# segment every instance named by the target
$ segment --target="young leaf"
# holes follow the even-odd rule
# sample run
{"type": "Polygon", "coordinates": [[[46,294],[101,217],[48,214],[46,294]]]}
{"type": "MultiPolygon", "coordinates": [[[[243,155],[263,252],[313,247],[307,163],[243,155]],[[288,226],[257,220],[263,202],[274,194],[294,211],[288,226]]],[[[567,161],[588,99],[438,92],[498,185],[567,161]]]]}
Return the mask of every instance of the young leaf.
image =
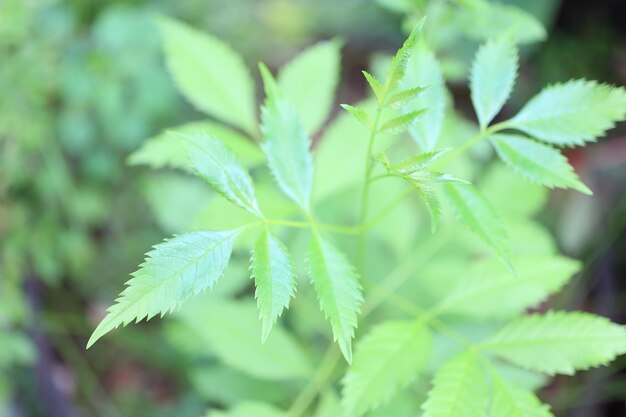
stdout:
{"type": "Polygon", "coordinates": [[[182,92],[198,109],[252,133],[256,132],[255,101],[254,82],[240,56],[227,45],[218,39],[170,18],[162,17],[157,20],[163,37],[168,66],[177,85],[182,92]]]}
{"type": "Polygon", "coordinates": [[[291,297],[295,295],[296,281],[292,261],[286,247],[266,229],[259,236],[252,252],[251,261],[252,276],[255,280],[256,288],[256,297],[261,319],[263,324],[262,335],[262,342],[266,340],[272,327],[286,306],[288,308],[291,297]]]}
{"type": "Polygon", "coordinates": [[[497,214],[489,202],[473,186],[465,185],[446,185],[446,191],[449,199],[452,204],[459,219],[464,223],[497,253],[502,259],[508,259],[508,255],[509,251],[507,234],[497,214]]]}
{"type": "Polygon", "coordinates": [[[518,51],[508,33],[497,40],[490,40],[479,48],[473,63],[470,80],[471,99],[479,121],[480,128],[485,128],[499,112],[511,94],[517,74],[518,64],[518,51]]]}
{"type": "Polygon", "coordinates": [[[278,83],[287,100],[294,106],[305,130],[310,134],[316,133],[327,118],[334,102],[336,89],[340,73],[340,53],[341,43],[336,41],[321,42],[305,50],[284,66],[281,70],[278,77],[278,83]]]}
{"type": "Polygon", "coordinates": [[[433,387],[429,393],[428,398],[422,407],[424,411],[423,417],[476,417],[485,415],[488,399],[484,375],[473,352],[468,352],[458,356],[445,364],[438,370],[434,377],[433,387]]]}
{"type": "Polygon", "coordinates": [[[516,116],[507,123],[508,127],[521,130],[528,134],[541,140],[559,146],[571,146],[580,145],[604,135],[606,131],[614,127],[615,122],[623,120],[626,116],[626,90],[621,87],[614,87],[604,84],[599,84],[594,81],[574,80],[563,84],[557,84],[546,88],[528,102],[516,116]]]}
{"type": "Polygon", "coordinates": [[[366,71],[362,71],[363,74],[375,95],[379,103],[379,104],[383,104],[382,103],[383,98],[384,100],[385,92],[384,88],[377,78],[366,71]]]}
{"type": "Polygon", "coordinates": [[[427,208],[431,219],[431,232],[434,233],[436,232],[441,216],[441,204],[435,192],[431,188],[421,184],[420,185],[414,184],[415,187],[422,197],[423,198],[427,208]]]}
{"type": "Polygon", "coordinates": [[[426,169],[431,164],[449,152],[453,148],[444,148],[436,151],[420,153],[420,154],[408,157],[397,163],[390,165],[390,168],[396,171],[407,174],[426,169]]]}
{"type": "Polygon", "coordinates": [[[417,171],[407,176],[410,180],[415,181],[419,183],[440,183],[463,184],[469,184],[471,183],[463,179],[457,177],[451,174],[438,172],[428,171],[417,171]]]}
{"type": "Polygon", "coordinates": [[[426,18],[422,18],[416,25],[409,36],[393,58],[387,73],[385,85],[385,96],[395,91],[404,78],[408,62],[412,55],[416,46],[418,37],[422,30],[426,18]]]}
{"type": "Polygon", "coordinates": [[[108,309],[108,314],[97,327],[88,342],[87,347],[92,345],[105,334],[121,325],[126,325],[134,320],[138,322],[145,318],[148,320],[158,314],[163,315],[176,309],[192,295],[196,295],[209,288],[221,277],[228,263],[234,241],[239,232],[234,231],[223,232],[205,231],[197,231],[178,236],[157,245],[147,255],[145,261],[128,282],[126,287],[114,305],[108,309]]]}
{"type": "Polygon", "coordinates": [[[533,182],[550,187],[573,188],[585,194],[592,195],[591,190],[580,181],[574,170],[563,155],[556,149],[519,135],[499,134],[489,138],[501,159],[514,170],[533,182]]]}
{"type": "Polygon", "coordinates": [[[215,355],[222,363],[247,375],[266,380],[281,380],[308,379],[312,372],[312,367],[304,349],[293,335],[277,325],[272,329],[272,335],[264,344],[259,340],[258,333],[259,325],[257,308],[252,301],[215,300],[204,300],[200,299],[189,303],[180,312],[179,316],[182,323],[191,331],[196,343],[203,347],[204,352],[215,355]]]}
{"type": "Polygon", "coordinates": [[[414,124],[418,117],[422,115],[426,110],[421,108],[420,110],[412,111],[393,118],[382,125],[378,132],[383,132],[387,131],[391,133],[397,134],[405,132],[407,130],[414,124]]]}
{"type": "Polygon", "coordinates": [[[535,396],[533,392],[510,384],[494,372],[493,375],[493,401],[491,405],[491,411],[488,415],[496,417],[554,417],[547,405],[541,403],[539,399],[535,396]]]}
{"type": "Polygon", "coordinates": [[[262,129],[264,140],[262,147],[267,157],[269,166],[279,186],[286,195],[303,208],[308,209],[310,205],[313,175],[313,163],[310,150],[311,140],[302,126],[297,114],[289,102],[282,97],[270,72],[265,66],[261,64],[260,68],[266,91],[266,100],[262,110],[262,129]]]}
{"type": "Polygon", "coordinates": [[[401,107],[406,105],[412,100],[416,99],[426,88],[420,87],[414,87],[406,89],[394,94],[385,101],[385,106],[393,108],[401,107]]]}
{"type": "Polygon", "coordinates": [[[559,373],[571,375],[576,371],[606,364],[618,355],[626,353],[626,329],[622,326],[615,324],[603,317],[581,312],[549,312],[544,315],[535,314],[521,318],[509,324],[483,345],[489,351],[523,368],[552,375],[559,373]]]}
{"type": "Polygon", "coordinates": [[[256,198],[251,178],[234,153],[220,141],[207,135],[196,134],[184,136],[189,159],[198,176],[207,182],[229,201],[257,216],[262,217],[256,198]]]}
{"type": "Polygon", "coordinates": [[[372,125],[371,119],[366,111],[360,107],[357,107],[346,104],[341,104],[341,107],[347,111],[358,121],[363,124],[366,128],[371,129],[372,125]]]}
{"type": "Polygon", "coordinates": [[[531,256],[515,259],[516,276],[493,259],[487,259],[476,265],[466,272],[466,276],[450,291],[442,301],[436,311],[486,319],[497,319],[508,318],[521,314],[528,308],[535,306],[560,289],[568,282],[570,278],[580,270],[580,262],[568,258],[551,255],[547,256],[531,256]]]}
{"type": "Polygon", "coordinates": [[[343,381],[344,385],[343,400],[346,415],[359,416],[389,400],[396,392],[410,383],[424,368],[430,356],[432,350],[433,340],[429,330],[422,322],[398,321],[388,321],[376,327],[357,346],[354,358],[354,362],[348,371],[343,381]]]}
{"type": "Polygon", "coordinates": [[[446,89],[442,71],[439,63],[435,55],[428,47],[424,41],[418,43],[416,50],[408,64],[408,69],[401,87],[408,88],[418,85],[427,86],[424,92],[415,99],[407,103],[403,108],[404,113],[427,107],[428,111],[409,129],[409,134],[420,147],[422,151],[433,151],[440,136],[445,114],[446,100],[446,89]]]}
{"type": "Polygon", "coordinates": [[[344,254],[337,249],[333,244],[318,233],[314,231],[309,252],[308,263],[309,274],[318,296],[321,309],[331,324],[333,331],[334,339],[338,342],[343,355],[350,364],[352,360],[351,340],[354,336],[354,330],[357,326],[357,317],[360,311],[360,307],[363,301],[362,292],[357,273],[344,254]]]}
{"type": "Polygon", "coordinates": [[[237,131],[219,123],[206,121],[188,123],[168,129],[144,142],[141,147],[129,155],[128,160],[129,165],[146,165],[152,168],[173,168],[193,172],[192,167],[186,152],[184,136],[194,134],[203,134],[217,138],[234,152],[241,160],[243,165],[248,168],[260,164],[265,158],[259,147],[245,136],[237,131]]]}

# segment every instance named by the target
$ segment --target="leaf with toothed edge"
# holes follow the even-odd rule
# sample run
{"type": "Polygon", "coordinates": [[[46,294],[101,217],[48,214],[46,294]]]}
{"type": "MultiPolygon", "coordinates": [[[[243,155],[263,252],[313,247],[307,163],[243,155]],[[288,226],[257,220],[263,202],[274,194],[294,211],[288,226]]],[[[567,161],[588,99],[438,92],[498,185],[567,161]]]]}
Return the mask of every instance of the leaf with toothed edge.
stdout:
{"type": "Polygon", "coordinates": [[[229,261],[234,241],[238,235],[238,231],[219,232],[215,231],[197,231],[180,235],[155,246],[147,255],[145,261],[126,284],[126,287],[114,305],[108,309],[108,314],[97,327],[88,342],[87,347],[92,345],[105,334],[121,325],[126,325],[133,321],[138,322],[145,318],[148,320],[157,315],[162,316],[179,308],[182,303],[190,297],[198,294],[211,287],[222,275],[229,261]]]}

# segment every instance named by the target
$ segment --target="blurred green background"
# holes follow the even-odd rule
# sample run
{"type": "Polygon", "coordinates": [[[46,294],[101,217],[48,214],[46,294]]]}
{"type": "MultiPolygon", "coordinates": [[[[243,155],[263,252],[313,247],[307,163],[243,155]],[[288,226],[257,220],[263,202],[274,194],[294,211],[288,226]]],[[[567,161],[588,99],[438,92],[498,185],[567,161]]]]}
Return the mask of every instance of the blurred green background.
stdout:
{"type": "MultiPolygon", "coordinates": [[[[163,63],[159,35],[151,19],[158,13],[178,18],[218,36],[242,53],[252,68],[261,59],[275,68],[315,40],[339,37],[345,41],[342,79],[337,102],[351,102],[365,95],[360,69],[367,68],[376,54],[395,50],[404,38],[404,30],[416,17],[411,14],[412,7],[428,3],[422,0],[153,0],[100,1],[94,0],[0,0],[0,416],[66,417],[81,416],[201,416],[209,405],[227,406],[243,398],[281,400],[292,388],[244,376],[240,371],[214,364],[198,368],[193,347],[178,328],[157,321],[121,331],[87,352],[84,348],[87,337],[149,247],[167,235],[185,230],[208,197],[206,188],[175,173],[128,165],[128,154],[167,127],[202,118],[176,91],[163,63]]],[[[540,219],[556,234],[559,247],[567,254],[585,260],[585,269],[554,303],[567,308],[584,308],[626,324],[626,128],[620,125],[606,139],[585,148],[567,152],[572,164],[596,193],[591,199],[575,193],[554,193],[540,219]]],[[[550,32],[546,41],[524,45],[520,81],[510,105],[516,108],[547,83],[583,77],[626,86],[626,1],[510,0],[543,20],[550,32]]],[[[609,367],[554,381],[540,393],[559,416],[626,416],[626,361],[623,357],[609,367]]],[[[443,23],[432,35],[459,110],[472,117],[464,71],[478,43],[469,36],[460,37],[436,14],[432,21],[443,23]]],[[[247,282],[234,280],[242,289],[247,282]]]]}

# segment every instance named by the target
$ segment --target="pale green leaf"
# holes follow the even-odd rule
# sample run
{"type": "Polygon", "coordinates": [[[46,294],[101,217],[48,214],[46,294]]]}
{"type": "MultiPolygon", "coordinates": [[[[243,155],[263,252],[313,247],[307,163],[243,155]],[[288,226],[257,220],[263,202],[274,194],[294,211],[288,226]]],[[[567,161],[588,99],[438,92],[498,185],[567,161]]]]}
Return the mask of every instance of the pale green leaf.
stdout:
{"type": "Polygon", "coordinates": [[[603,317],[581,312],[549,312],[544,315],[534,314],[519,319],[504,327],[500,332],[483,344],[485,349],[514,364],[523,368],[552,375],[557,374],[571,375],[576,371],[607,364],[617,356],[626,353],[626,329],[622,326],[614,323],[603,317]]]}
{"type": "Polygon", "coordinates": [[[382,100],[384,99],[385,93],[384,88],[378,79],[374,76],[364,70],[362,72],[379,103],[382,104],[382,100]]]}
{"type": "Polygon", "coordinates": [[[234,231],[225,232],[205,231],[197,231],[178,236],[157,245],[146,255],[146,259],[138,271],[134,272],[126,287],[114,305],[108,309],[108,314],[97,327],[88,342],[87,347],[89,347],[105,334],[121,325],[126,325],[133,321],[139,322],[145,318],[149,320],[158,314],[163,315],[179,308],[184,301],[212,286],[222,275],[228,263],[234,241],[239,232],[234,231]]]}
{"type": "Polygon", "coordinates": [[[482,195],[477,189],[469,185],[447,185],[446,189],[449,199],[452,204],[459,219],[465,224],[500,256],[505,259],[508,259],[509,250],[507,233],[498,215],[489,202],[482,195]]]}
{"type": "Polygon", "coordinates": [[[379,131],[383,132],[387,131],[391,133],[396,134],[402,133],[409,129],[416,121],[416,120],[427,110],[423,109],[412,111],[393,118],[387,121],[380,127],[379,131]]]}
{"type": "Polygon", "coordinates": [[[419,183],[440,183],[463,184],[470,184],[469,182],[463,179],[457,177],[451,174],[439,172],[429,171],[417,171],[407,176],[410,180],[415,181],[419,183]]]}
{"type": "Polygon", "coordinates": [[[200,110],[252,133],[256,132],[255,95],[253,80],[241,57],[227,45],[211,35],[201,32],[173,19],[161,17],[158,21],[163,37],[168,66],[177,85],[184,95],[200,110]]]}
{"type": "Polygon", "coordinates": [[[509,383],[493,372],[493,399],[489,415],[495,417],[554,417],[547,405],[541,403],[533,392],[513,385],[509,383]]]}
{"type": "Polygon", "coordinates": [[[429,152],[434,150],[440,137],[445,114],[446,100],[446,90],[445,83],[440,65],[435,55],[428,47],[425,42],[419,42],[415,51],[407,66],[407,70],[401,88],[410,88],[417,85],[426,87],[423,93],[403,107],[403,111],[408,112],[420,109],[427,109],[426,113],[409,129],[410,135],[423,151],[429,152]]]}
{"type": "Polygon", "coordinates": [[[523,313],[526,309],[536,306],[552,294],[558,292],[581,267],[580,262],[568,258],[551,255],[527,256],[514,259],[515,275],[499,262],[489,259],[473,265],[469,270],[463,272],[463,278],[459,282],[446,296],[442,301],[437,311],[485,319],[498,319],[509,318],[523,313]]]}
{"type": "Polygon", "coordinates": [[[386,75],[385,88],[385,96],[395,91],[405,77],[408,62],[413,54],[416,46],[418,37],[421,33],[425,20],[423,17],[415,26],[409,36],[405,41],[403,45],[396,53],[392,59],[386,75]]]}
{"type": "Polygon", "coordinates": [[[405,387],[418,376],[428,362],[433,346],[432,335],[423,322],[399,321],[388,321],[376,327],[357,345],[353,364],[349,369],[343,381],[344,386],[343,399],[346,415],[353,416],[359,416],[371,409],[376,408],[390,399],[396,392],[405,387]]]}
{"type": "Polygon", "coordinates": [[[511,168],[533,182],[541,184],[551,188],[555,187],[575,189],[585,194],[592,194],[591,190],[581,182],[565,156],[558,150],[550,146],[532,140],[523,136],[506,134],[498,134],[489,137],[500,158],[511,168]]]}
{"type": "Polygon", "coordinates": [[[279,186],[286,195],[303,208],[308,209],[310,205],[313,177],[313,162],[310,150],[311,140],[301,124],[299,118],[292,105],[282,97],[269,70],[264,65],[260,67],[266,90],[266,99],[262,111],[262,129],[264,140],[262,147],[267,157],[269,166],[279,186]]]}
{"type": "Polygon", "coordinates": [[[292,261],[286,247],[266,229],[259,236],[252,252],[251,261],[252,276],[255,280],[256,288],[256,297],[262,323],[262,341],[266,341],[272,327],[276,322],[277,318],[281,315],[284,308],[288,308],[291,297],[295,295],[296,283],[292,261]]]}
{"type": "Polygon", "coordinates": [[[273,326],[271,337],[263,344],[258,336],[259,329],[258,310],[252,301],[241,301],[196,299],[181,309],[179,316],[183,324],[196,335],[196,341],[206,352],[207,356],[214,354],[224,364],[254,377],[271,380],[307,379],[312,371],[311,363],[304,350],[293,336],[278,325],[273,326]]]}
{"type": "Polygon", "coordinates": [[[189,123],[168,129],[144,142],[141,147],[129,155],[128,160],[129,165],[146,165],[152,168],[162,168],[166,167],[180,169],[187,171],[193,171],[181,136],[191,134],[205,134],[217,138],[231,149],[241,160],[244,166],[253,167],[264,161],[264,157],[259,147],[242,134],[222,124],[206,121],[189,123]]]}
{"type": "Polygon", "coordinates": [[[252,181],[248,173],[234,153],[220,141],[210,136],[201,134],[183,135],[186,142],[186,147],[189,159],[198,176],[210,184],[214,189],[231,202],[257,216],[262,217],[257,202],[252,181]]]}
{"type": "Polygon", "coordinates": [[[473,352],[467,352],[453,359],[442,366],[435,374],[432,388],[428,395],[428,398],[422,407],[424,411],[423,417],[481,417],[487,414],[487,393],[484,375],[473,352]]]}
{"type": "Polygon", "coordinates": [[[389,97],[384,104],[388,107],[395,108],[404,106],[410,102],[418,97],[426,88],[420,87],[414,87],[405,89],[394,94],[389,97]]]}
{"type": "Polygon", "coordinates": [[[453,148],[445,148],[434,151],[422,153],[406,158],[395,164],[390,165],[390,168],[396,171],[409,174],[418,171],[423,170],[449,152],[453,148]]]}
{"type": "Polygon", "coordinates": [[[430,216],[431,222],[431,232],[435,233],[437,229],[441,216],[441,204],[437,195],[431,188],[423,185],[418,185],[420,186],[415,186],[417,190],[423,198],[430,216]]]}
{"type": "Polygon", "coordinates": [[[510,36],[506,35],[494,40],[490,40],[479,48],[473,63],[470,78],[471,99],[481,127],[485,128],[500,111],[512,92],[517,74],[518,64],[518,52],[510,36]]]}
{"type": "Polygon", "coordinates": [[[367,128],[371,130],[372,124],[371,120],[368,114],[364,109],[346,104],[341,104],[341,107],[350,113],[353,117],[367,128]]]}
{"type": "Polygon", "coordinates": [[[281,70],[278,77],[279,88],[286,98],[294,107],[299,116],[303,127],[310,134],[315,133],[322,125],[329,115],[335,98],[335,93],[340,74],[341,58],[340,53],[341,43],[337,41],[328,41],[319,43],[305,50],[284,66],[281,70]]]}
{"type": "Polygon", "coordinates": [[[626,116],[626,90],[621,87],[615,87],[593,81],[579,80],[573,80],[568,82],[547,87],[529,101],[516,116],[507,123],[508,127],[518,129],[540,140],[560,146],[568,146],[581,145],[604,135],[606,131],[614,127],[615,122],[622,121],[626,116]]]}
{"type": "Polygon", "coordinates": [[[351,341],[354,336],[354,330],[357,326],[357,319],[363,299],[362,290],[357,273],[344,254],[328,240],[315,231],[312,237],[308,260],[309,273],[319,299],[320,307],[331,324],[333,331],[334,340],[337,341],[344,356],[348,362],[352,362],[352,356],[351,341]]]}

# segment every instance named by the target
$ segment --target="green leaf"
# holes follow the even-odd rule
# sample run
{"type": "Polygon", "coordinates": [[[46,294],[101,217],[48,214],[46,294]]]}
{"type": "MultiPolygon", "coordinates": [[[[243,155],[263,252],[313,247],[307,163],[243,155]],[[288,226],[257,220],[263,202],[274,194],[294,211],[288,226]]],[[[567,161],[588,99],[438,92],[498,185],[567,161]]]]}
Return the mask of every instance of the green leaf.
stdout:
{"type": "Polygon", "coordinates": [[[385,96],[385,89],[377,78],[366,71],[364,69],[362,72],[379,103],[381,105],[383,100],[385,96]]]}
{"type": "Polygon", "coordinates": [[[422,18],[416,25],[402,46],[393,57],[387,72],[385,87],[385,96],[395,91],[404,78],[406,73],[407,65],[415,49],[417,42],[417,40],[422,30],[426,18],[422,18]]]}
{"type": "Polygon", "coordinates": [[[575,189],[585,194],[592,195],[591,190],[580,181],[574,170],[565,157],[558,150],[546,145],[537,142],[523,136],[498,134],[489,137],[490,141],[494,146],[501,160],[514,170],[533,182],[541,184],[551,188],[555,187],[575,189]]]}
{"type": "Polygon", "coordinates": [[[557,373],[571,375],[576,371],[606,364],[617,356],[626,352],[626,330],[623,326],[615,324],[603,317],[581,312],[549,312],[544,315],[534,314],[519,319],[504,327],[500,332],[483,344],[484,348],[514,364],[523,368],[552,375],[557,373]]]}
{"type": "Polygon", "coordinates": [[[433,387],[429,393],[428,398],[422,407],[424,411],[423,417],[477,417],[485,415],[487,407],[487,396],[485,378],[473,352],[468,352],[458,356],[445,364],[438,370],[434,377],[433,387]]]}
{"type": "Polygon", "coordinates": [[[452,150],[452,148],[444,148],[435,151],[422,153],[408,157],[397,163],[390,165],[390,168],[396,171],[409,174],[418,171],[426,169],[430,165],[452,150]]]}
{"type": "Polygon", "coordinates": [[[291,104],[280,95],[272,75],[266,67],[262,65],[260,67],[266,90],[266,100],[262,110],[262,129],[264,140],[262,147],[267,157],[269,166],[279,186],[286,195],[303,208],[308,209],[310,204],[313,176],[313,165],[312,156],[310,151],[311,141],[301,124],[298,116],[291,104]]]}
{"type": "Polygon", "coordinates": [[[496,40],[490,40],[479,48],[473,63],[470,80],[471,99],[479,121],[480,128],[485,128],[500,111],[512,92],[517,74],[518,64],[518,52],[509,35],[505,35],[496,40]]]}
{"type": "Polygon", "coordinates": [[[276,322],[277,318],[281,315],[284,308],[289,306],[290,299],[295,295],[296,281],[291,258],[286,247],[265,229],[259,237],[252,252],[251,261],[251,270],[256,286],[256,297],[261,319],[263,324],[262,335],[262,341],[266,341],[272,327],[276,322]]]}
{"type": "Polygon", "coordinates": [[[354,358],[354,362],[348,371],[343,381],[344,386],[343,399],[346,415],[359,416],[371,409],[377,407],[386,402],[399,390],[407,386],[423,369],[429,360],[433,346],[433,339],[430,332],[423,322],[399,321],[387,321],[373,329],[357,346],[354,358]]]}
{"type": "Polygon", "coordinates": [[[328,41],[319,43],[305,50],[284,66],[281,70],[278,77],[279,88],[286,98],[293,106],[299,116],[305,130],[310,134],[315,133],[322,125],[329,115],[334,102],[336,89],[341,69],[341,58],[340,53],[341,43],[337,41],[328,41]]]}
{"type": "Polygon", "coordinates": [[[406,105],[412,100],[416,99],[426,88],[420,87],[414,87],[405,89],[394,94],[385,102],[385,106],[393,108],[401,107],[406,105]]]}
{"type": "Polygon", "coordinates": [[[372,125],[371,119],[368,114],[364,109],[346,104],[341,104],[341,107],[347,111],[358,121],[363,124],[366,128],[371,129],[372,125]]]}
{"type": "Polygon", "coordinates": [[[499,262],[488,259],[472,266],[468,271],[464,272],[464,276],[442,301],[436,311],[484,319],[497,319],[510,318],[522,313],[527,309],[537,305],[553,294],[560,290],[581,267],[580,262],[568,258],[551,255],[527,256],[516,259],[514,263],[516,274],[513,274],[499,262]]]}
{"type": "Polygon", "coordinates": [[[407,103],[403,108],[404,113],[420,109],[429,109],[409,130],[410,135],[423,151],[433,151],[440,137],[444,119],[446,103],[446,89],[441,67],[436,57],[424,41],[418,43],[416,50],[408,64],[408,69],[401,87],[408,88],[418,85],[427,87],[424,92],[415,99],[407,103]]]}
{"type": "Polygon", "coordinates": [[[193,171],[185,149],[184,140],[181,136],[192,134],[205,134],[217,138],[231,149],[240,157],[244,166],[251,167],[259,164],[265,159],[263,154],[254,143],[237,131],[215,122],[202,121],[189,123],[168,129],[144,142],[141,147],[129,155],[128,161],[129,165],[145,165],[156,169],[165,167],[193,171]]]}
{"type": "Polygon", "coordinates": [[[510,384],[493,372],[493,400],[489,415],[496,417],[554,417],[547,405],[541,403],[539,399],[535,396],[533,392],[510,384]]]}
{"type": "Polygon", "coordinates": [[[262,217],[256,198],[252,181],[249,175],[235,154],[225,145],[221,141],[206,135],[197,134],[184,136],[189,159],[198,176],[204,180],[229,201],[257,216],[262,217]]]}
{"type": "Polygon", "coordinates": [[[241,57],[226,44],[214,37],[196,30],[178,21],[164,17],[159,17],[158,22],[163,37],[165,52],[169,69],[179,89],[198,109],[243,129],[252,134],[256,133],[255,99],[254,82],[241,57]]]}
{"type": "Polygon", "coordinates": [[[411,181],[415,181],[419,183],[439,183],[462,184],[470,184],[470,182],[447,173],[436,172],[430,171],[418,171],[409,175],[408,177],[411,181]]]}
{"type": "Polygon", "coordinates": [[[242,301],[212,299],[210,300],[198,298],[187,304],[178,315],[184,326],[191,331],[207,357],[216,356],[224,364],[254,377],[269,380],[283,380],[306,379],[311,375],[313,369],[304,349],[293,336],[279,325],[275,325],[272,330],[272,336],[262,343],[258,336],[259,326],[257,306],[250,300],[242,301]]]}
{"type": "Polygon", "coordinates": [[[395,134],[403,133],[411,127],[415,122],[426,110],[421,108],[420,110],[412,111],[393,118],[384,123],[378,132],[389,132],[395,134]]]}
{"type": "Polygon", "coordinates": [[[437,229],[441,216],[441,204],[435,192],[429,187],[422,185],[418,186],[414,184],[415,187],[422,197],[425,203],[431,219],[431,232],[435,233],[437,229]]]}
{"type": "Polygon", "coordinates": [[[482,195],[477,189],[469,185],[446,185],[446,191],[450,201],[454,208],[458,218],[495,251],[501,257],[506,260],[509,254],[508,238],[505,230],[498,215],[491,205],[482,195]]]}
{"type": "Polygon", "coordinates": [[[626,116],[626,90],[621,87],[614,87],[593,81],[579,80],[573,80],[566,83],[553,85],[544,89],[529,101],[516,116],[507,123],[508,127],[521,130],[528,134],[541,140],[559,146],[568,146],[581,145],[604,135],[606,131],[614,127],[615,122],[623,120],[626,116]]]}
{"type": "Polygon", "coordinates": [[[352,362],[351,340],[354,336],[354,330],[357,326],[357,317],[360,311],[360,307],[363,301],[362,294],[362,289],[359,283],[359,278],[354,268],[349,262],[345,255],[328,240],[314,230],[311,242],[308,260],[309,273],[319,299],[320,307],[331,324],[333,331],[334,340],[337,341],[344,356],[348,362],[352,362]]]}
{"type": "Polygon", "coordinates": [[[116,301],[116,304],[108,309],[108,314],[97,327],[88,342],[87,347],[92,345],[105,334],[121,325],[126,325],[134,320],[138,322],[145,318],[148,320],[158,314],[163,315],[176,309],[187,299],[211,287],[222,275],[228,263],[234,242],[239,232],[233,231],[224,232],[206,231],[197,231],[178,236],[157,245],[147,255],[145,261],[126,284],[127,286],[116,301]]]}

